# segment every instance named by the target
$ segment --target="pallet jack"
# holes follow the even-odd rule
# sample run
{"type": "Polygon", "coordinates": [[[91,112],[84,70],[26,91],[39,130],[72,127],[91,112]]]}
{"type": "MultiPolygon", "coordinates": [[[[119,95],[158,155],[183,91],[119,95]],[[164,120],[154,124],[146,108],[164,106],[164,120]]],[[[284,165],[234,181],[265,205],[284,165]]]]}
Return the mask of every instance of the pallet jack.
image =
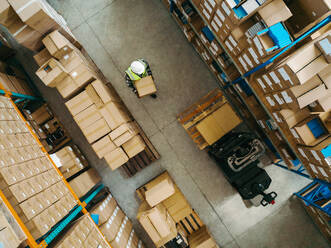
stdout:
{"type": "Polygon", "coordinates": [[[264,193],[269,187],[272,181],[266,171],[258,166],[259,161],[258,159],[265,151],[264,147],[261,141],[255,137],[255,135],[251,133],[237,132],[232,131],[224,136],[219,140],[208,148],[208,153],[210,157],[214,159],[217,164],[222,170],[226,178],[239,193],[244,200],[249,200],[256,206],[260,205],[265,206],[275,203],[275,199],[277,196],[276,192],[264,193]]]}

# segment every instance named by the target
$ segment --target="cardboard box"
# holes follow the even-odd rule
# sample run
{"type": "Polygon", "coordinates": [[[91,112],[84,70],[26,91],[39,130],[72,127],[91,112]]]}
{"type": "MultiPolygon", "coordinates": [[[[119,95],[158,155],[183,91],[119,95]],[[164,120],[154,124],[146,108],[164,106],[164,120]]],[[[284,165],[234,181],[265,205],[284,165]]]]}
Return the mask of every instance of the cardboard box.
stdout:
{"type": "Polygon", "coordinates": [[[301,144],[309,146],[314,146],[322,141],[326,138],[328,137],[329,133],[327,129],[323,123],[318,116],[314,115],[310,117],[297,124],[294,128],[296,132],[299,137],[296,137],[297,139],[298,144],[301,144]]]}
{"type": "Polygon", "coordinates": [[[296,111],[289,109],[283,109],[279,111],[277,116],[282,120],[278,121],[280,123],[285,124],[285,126],[289,128],[293,128],[294,126],[310,116],[310,112],[308,108],[305,108],[298,111],[296,111]]]}
{"type": "Polygon", "coordinates": [[[93,104],[93,101],[85,90],[78,95],[74,97],[65,103],[69,111],[72,115],[73,116],[75,116],[93,104]]]}
{"type": "Polygon", "coordinates": [[[82,129],[82,131],[89,143],[91,144],[107,134],[111,131],[111,130],[104,119],[102,118],[98,120],[94,123],[94,124],[82,129]]]}
{"type": "Polygon", "coordinates": [[[331,51],[330,53],[331,47],[330,43],[331,41],[331,37],[329,34],[328,36],[316,42],[315,45],[322,53],[328,63],[331,63],[331,51]]]}
{"type": "Polygon", "coordinates": [[[56,85],[56,88],[64,99],[69,98],[74,95],[78,90],[79,92],[79,88],[78,86],[72,78],[71,76],[67,76],[60,82],[56,85]]]}
{"type": "Polygon", "coordinates": [[[51,55],[58,59],[62,59],[65,55],[69,54],[71,51],[75,49],[73,45],[58,31],[56,30],[51,33],[45,37],[42,41],[45,46],[51,55]]]}
{"type": "Polygon", "coordinates": [[[217,247],[217,244],[208,231],[206,226],[202,226],[198,231],[194,232],[190,235],[189,234],[188,240],[191,248],[210,248],[217,247]]]}
{"type": "Polygon", "coordinates": [[[119,147],[104,156],[104,158],[111,169],[114,170],[116,169],[127,162],[129,159],[127,155],[125,153],[122,148],[119,147]]]}
{"type": "Polygon", "coordinates": [[[298,72],[297,71],[296,76],[301,84],[305,83],[307,80],[311,79],[312,75],[316,74],[328,66],[328,64],[324,57],[325,56],[320,56],[314,60],[298,72]]]}
{"type": "Polygon", "coordinates": [[[325,86],[318,76],[316,75],[309,80],[305,83],[301,85],[295,86],[281,92],[281,94],[286,103],[290,108],[295,110],[300,109],[301,109],[312,103],[320,98],[322,98],[327,95],[327,90],[325,86]]]}
{"type": "Polygon", "coordinates": [[[109,136],[110,135],[107,135],[99,140],[93,144],[92,145],[93,150],[94,150],[99,158],[103,158],[104,157],[108,154],[116,149],[117,147],[112,141],[109,136]]]}
{"type": "Polygon", "coordinates": [[[138,129],[135,123],[133,122],[129,122],[131,123],[125,123],[118,127],[109,134],[109,135],[111,139],[114,143],[115,145],[120,146],[124,144],[124,143],[128,141],[132,138],[138,133],[138,129]]]}
{"type": "Polygon", "coordinates": [[[33,56],[34,59],[38,66],[40,67],[52,58],[51,54],[50,54],[46,48],[43,48],[40,52],[33,56]]]}
{"type": "Polygon", "coordinates": [[[66,71],[70,72],[80,65],[83,64],[89,67],[89,65],[86,59],[83,55],[78,49],[74,49],[74,50],[67,54],[62,57],[59,61],[66,70],[66,71]]]}
{"type": "Polygon", "coordinates": [[[9,2],[21,19],[21,20],[34,29],[40,31],[38,32],[44,33],[50,30],[50,27],[55,27],[59,26],[56,22],[49,14],[46,8],[45,9],[45,4],[41,1],[35,1],[23,0],[21,1],[9,0],[9,2]]]}
{"type": "Polygon", "coordinates": [[[8,225],[0,230],[0,244],[7,248],[14,248],[19,247],[19,246],[21,243],[14,231],[12,227],[8,224],[8,225]]]}
{"type": "Polygon", "coordinates": [[[91,105],[76,115],[75,114],[74,119],[80,128],[83,129],[89,127],[89,126],[94,124],[97,121],[102,118],[102,117],[97,108],[94,104],[92,105],[91,105]]]}
{"type": "Polygon", "coordinates": [[[131,139],[123,144],[122,147],[127,155],[130,157],[128,158],[132,158],[141,152],[145,150],[146,145],[144,141],[143,140],[140,135],[136,135],[131,139]]]}
{"type": "Polygon", "coordinates": [[[71,71],[69,73],[71,77],[74,81],[78,88],[79,87],[83,87],[89,83],[96,80],[97,78],[95,72],[91,71],[89,67],[87,65],[83,64],[80,64],[71,71]]]}
{"type": "Polygon", "coordinates": [[[135,87],[137,90],[139,98],[140,97],[142,97],[156,93],[156,87],[154,82],[152,76],[148,76],[134,82],[135,87]]]}
{"type": "Polygon", "coordinates": [[[128,115],[119,104],[112,102],[108,102],[104,107],[100,109],[100,112],[107,123],[112,130],[116,129],[118,127],[122,124],[127,122],[130,121],[130,117],[128,115]]]}
{"type": "Polygon", "coordinates": [[[117,206],[113,212],[111,216],[107,222],[100,226],[100,229],[101,231],[104,235],[107,241],[110,242],[114,240],[115,239],[123,220],[125,217],[125,215],[121,209],[117,206]]]}
{"type": "Polygon", "coordinates": [[[329,155],[328,150],[330,146],[331,137],[328,137],[317,145],[308,147],[306,146],[299,146],[299,148],[301,148],[300,154],[301,152],[305,158],[309,161],[323,167],[329,168],[331,164],[331,160],[329,155]]]}
{"type": "Polygon", "coordinates": [[[118,97],[114,91],[113,91],[106,85],[101,81],[100,80],[96,80],[86,87],[86,91],[94,103],[99,108],[103,107],[103,106],[109,102],[118,102],[120,101],[118,97]]]}
{"type": "Polygon", "coordinates": [[[260,9],[259,8],[258,13],[266,24],[269,27],[279,22],[283,22],[290,18],[292,15],[291,11],[289,9],[283,0],[275,0],[264,6],[260,9]]]}
{"type": "Polygon", "coordinates": [[[111,242],[111,246],[115,248],[122,248],[126,247],[132,230],[132,224],[128,217],[126,216],[123,221],[117,234],[115,239],[111,242]]]}
{"type": "Polygon", "coordinates": [[[165,179],[161,181],[153,187],[147,190],[145,193],[146,200],[148,204],[152,207],[153,207],[160,203],[175,193],[175,190],[174,185],[171,179],[169,178],[165,178],[165,179]]]}
{"type": "Polygon", "coordinates": [[[90,169],[80,175],[69,182],[69,183],[73,190],[79,198],[83,196],[91,189],[97,184],[101,182],[102,179],[101,178],[97,171],[93,168],[90,168],[90,169]]]}
{"type": "Polygon", "coordinates": [[[53,87],[54,87],[68,76],[68,74],[62,66],[58,61],[52,58],[49,60],[38,69],[36,73],[46,86],[53,87]]]}
{"type": "Polygon", "coordinates": [[[109,194],[105,200],[101,202],[90,211],[92,212],[90,213],[99,215],[99,220],[98,225],[100,226],[102,225],[109,220],[112,215],[114,211],[117,206],[117,202],[116,202],[115,198],[110,195],[109,194]]]}
{"type": "Polygon", "coordinates": [[[241,123],[241,121],[229,104],[225,102],[225,104],[204,119],[198,124],[196,126],[197,129],[209,145],[213,144],[227,133],[237,126],[241,123]]]}

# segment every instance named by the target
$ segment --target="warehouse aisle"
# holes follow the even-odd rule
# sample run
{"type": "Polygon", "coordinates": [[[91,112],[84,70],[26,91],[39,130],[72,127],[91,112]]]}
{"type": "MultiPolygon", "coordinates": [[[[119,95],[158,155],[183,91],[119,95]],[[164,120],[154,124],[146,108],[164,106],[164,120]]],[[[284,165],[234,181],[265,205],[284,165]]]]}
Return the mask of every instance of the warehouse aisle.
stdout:
{"type": "MultiPolygon", "coordinates": [[[[273,180],[272,189],[279,194],[276,205],[265,208],[246,208],[240,197],[227,182],[214,162],[209,159],[206,152],[199,150],[186,134],[184,130],[176,121],[176,114],[216,87],[216,82],[212,75],[171,18],[160,0],[97,0],[91,1],[69,0],[49,0],[50,4],[66,19],[74,34],[114,86],[131,112],[147,134],[161,155],[161,159],[132,178],[128,179],[119,170],[112,172],[103,161],[98,159],[77,127],[63,104],[59,104],[61,98],[55,89],[48,88],[39,83],[38,87],[49,101],[54,110],[71,133],[74,141],[82,150],[92,165],[96,167],[104,178],[104,183],[108,186],[127,214],[134,220],[139,203],[134,190],[166,169],[167,169],[191,204],[199,214],[221,246],[226,248],[289,247],[327,247],[327,244],[312,223],[297,200],[290,198],[292,193],[300,189],[307,184],[307,180],[272,166],[266,168],[273,180]],[[134,58],[143,58],[149,61],[158,87],[158,99],[147,98],[140,100],[125,86],[124,71],[134,58]]],[[[151,243],[145,235],[146,244],[151,243]]],[[[135,220],[135,226],[140,227],[135,220]]],[[[144,232],[139,227],[140,234],[144,232]]]]}

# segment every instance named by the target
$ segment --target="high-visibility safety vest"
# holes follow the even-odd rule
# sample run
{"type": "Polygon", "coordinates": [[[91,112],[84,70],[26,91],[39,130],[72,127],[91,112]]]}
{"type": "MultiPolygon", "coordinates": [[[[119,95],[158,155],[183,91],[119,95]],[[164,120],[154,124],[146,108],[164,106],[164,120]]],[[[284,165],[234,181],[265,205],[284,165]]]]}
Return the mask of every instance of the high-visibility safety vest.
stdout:
{"type": "Polygon", "coordinates": [[[126,70],[126,74],[128,75],[131,80],[135,81],[139,80],[143,77],[147,76],[147,72],[146,70],[147,66],[145,62],[141,60],[137,60],[140,62],[145,66],[145,70],[141,77],[133,72],[131,67],[130,67],[126,70]]]}

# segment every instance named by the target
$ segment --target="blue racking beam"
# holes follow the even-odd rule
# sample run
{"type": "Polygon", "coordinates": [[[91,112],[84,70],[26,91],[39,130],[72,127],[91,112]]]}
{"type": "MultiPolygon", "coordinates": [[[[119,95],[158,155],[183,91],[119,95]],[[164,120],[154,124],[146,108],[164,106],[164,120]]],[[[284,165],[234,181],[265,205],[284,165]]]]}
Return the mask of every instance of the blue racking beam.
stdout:
{"type": "MultiPolygon", "coordinates": [[[[59,224],[44,240],[48,246],[63,230],[64,230],[79,213],[83,210],[82,206],[77,206],[79,205],[75,206],[69,215],[59,223],[59,224]]],[[[102,184],[94,190],[85,200],[83,203],[89,204],[93,199],[104,187],[104,185],[102,184]]]]}
{"type": "Polygon", "coordinates": [[[302,172],[305,171],[305,169],[302,165],[298,167],[300,168],[296,169],[298,170],[290,169],[286,166],[280,164],[279,162],[277,162],[273,163],[273,164],[279,167],[287,170],[299,175],[309,179],[313,179],[310,176],[302,172]]]}
{"type": "Polygon", "coordinates": [[[317,208],[327,214],[331,217],[331,202],[327,204],[327,205],[323,207],[315,203],[316,202],[322,200],[331,200],[331,189],[330,191],[331,184],[322,181],[317,179],[314,180],[314,181],[296,193],[294,193],[295,195],[303,200],[307,206],[311,205],[317,208]],[[306,192],[308,190],[312,188],[312,186],[316,188],[313,190],[308,194],[304,196],[302,194],[306,192]]]}
{"type": "MultiPolygon", "coordinates": [[[[27,95],[13,92],[10,92],[12,97],[18,98],[20,99],[27,100],[42,101],[42,99],[37,97],[27,95]]],[[[5,95],[7,93],[4,90],[0,89],[0,93],[1,95],[5,95]]]]}

